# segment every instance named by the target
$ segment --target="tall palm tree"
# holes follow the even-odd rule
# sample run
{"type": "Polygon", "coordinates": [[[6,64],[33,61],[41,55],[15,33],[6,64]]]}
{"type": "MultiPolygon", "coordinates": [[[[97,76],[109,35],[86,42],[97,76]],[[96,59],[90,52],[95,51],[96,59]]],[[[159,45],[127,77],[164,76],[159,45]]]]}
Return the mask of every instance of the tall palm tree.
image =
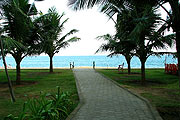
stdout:
{"type": "MultiPolygon", "coordinates": [[[[153,4],[160,7],[164,9],[164,11],[168,14],[168,18],[167,20],[163,20],[168,24],[167,27],[167,28],[171,27],[176,35],[176,40],[175,38],[176,44],[177,53],[178,61],[178,68],[180,68],[180,31],[180,23],[179,25],[180,17],[180,4],[179,0],[142,0],[149,4],[153,4]],[[167,3],[169,3],[169,4],[171,8],[169,12],[163,5],[167,3]]],[[[69,4],[74,10],[78,10],[79,9],[92,7],[97,4],[100,4],[101,6],[107,3],[114,1],[114,0],[74,0],[69,0],[69,4]]],[[[143,1],[135,0],[115,0],[116,1],[116,2],[123,1],[129,2],[132,1],[141,2],[143,1]]],[[[180,71],[178,71],[179,81],[179,89],[180,87],[180,71]]]]}
{"type": "MultiPolygon", "coordinates": [[[[170,26],[173,30],[173,31],[176,35],[176,40],[175,38],[176,42],[177,57],[178,59],[178,68],[180,68],[180,25],[179,23],[180,19],[179,15],[180,17],[180,1],[178,0],[159,0],[161,1],[155,0],[157,1],[159,6],[162,7],[167,14],[168,15],[168,19],[164,21],[168,24],[168,29],[170,26]],[[171,8],[169,12],[163,5],[164,4],[166,3],[170,3],[169,4],[171,8]]],[[[178,71],[179,81],[179,89],[180,87],[180,70],[178,71]]]]}
{"type": "MultiPolygon", "coordinates": [[[[131,0],[69,0],[69,5],[75,10],[92,7],[93,6],[97,4],[101,4],[102,12],[105,12],[111,19],[114,14],[118,13],[119,14],[127,14],[123,16],[128,16],[129,14],[130,13],[125,13],[124,10],[130,10],[131,19],[128,19],[125,24],[126,26],[126,23],[134,23],[135,26],[133,32],[132,30],[129,36],[128,36],[130,40],[136,41],[137,45],[136,54],[140,59],[141,63],[142,83],[144,83],[145,79],[145,62],[148,57],[149,56],[153,54],[152,48],[163,48],[166,43],[172,43],[168,41],[172,39],[173,39],[175,35],[162,36],[162,29],[156,31],[156,24],[159,24],[157,20],[161,20],[160,19],[155,13],[153,10],[155,6],[158,6],[158,1],[155,0],[151,1],[147,0],[143,1],[131,0]],[[156,36],[156,37],[152,37],[152,36],[156,36]],[[157,37],[158,39],[154,39],[157,37]]],[[[124,19],[122,20],[127,20],[125,19],[124,19]]],[[[165,24],[163,27],[164,28],[165,24]]]]}
{"type": "MultiPolygon", "coordinates": [[[[174,35],[163,36],[162,32],[163,33],[165,29],[165,25],[162,25],[162,26],[158,31],[157,29],[159,25],[161,25],[161,19],[158,14],[156,14],[157,7],[154,7],[155,3],[153,4],[145,3],[147,2],[140,3],[133,1],[132,1],[128,3],[123,1],[123,3],[118,3],[114,1],[113,2],[105,4],[103,8],[102,7],[102,11],[109,15],[111,17],[116,13],[120,14],[119,15],[118,20],[120,24],[118,24],[121,32],[120,33],[124,33],[131,42],[136,44],[136,56],[140,58],[141,64],[141,68],[142,84],[146,83],[145,82],[145,63],[147,59],[150,55],[155,54],[157,54],[152,51],[153,48],[165,48],[166,45],[171,45],[174,38],[174,35]],[[118,6],[120,6],[121,5],[120,9],[118,6]],[[129,28],[129,29],[126,28],[130,27],[129,28]]],[[[119,35],[123,37],[123,34],[119,35]]]]}
{"type": "Polygon", "coordinates": [[[102,36],[97,37],[98,39],[102,39],[106,41],[107,43],[101,45],[99,49],[95,52],[97,53],[98,52],[104,51],[108,51],[112,52],[107,56],[111,56],[110,57],[115,55],[122,54],[125,58],[128,65],[128,74],[132,73],[131,72],[131,67],[130,65],[131,59],[134,55],[134,50],[133,52],[135,45],[133,44],[129,41],[121,39],[116,39],[118,38],[109,34],[107,34],[102,36]]]}
{"type": "MultiPolygon", "coordinates": [[[[130,11],[126,10],[122,10],[122,12],[120,12],[124,14],[117,14],[117,21],[115,22],[116,34],[113,36],[112,36],[108,34],[103,36],[97,37],[101,39],[107,40],[107,43],[102,45],[99,50],[106,51],[108,50],[112,52],[109,56],[120,54],[121,54],[126,57],[125,58],[128,65],[128,74],[132,73],[131,72],[131,67],[130,65],[131,59],[134,55],[134,50],[136,46],[134,42],[129,40],[128,36],[133,29],[135,25],[131,22],[128,22],[131,20],[131,16],[128,15],[131,15],[127,13],[130,11]]],[[[105,12],[105,7],[101,10],[105,12]]],[[[106,13],[109,14],[109,13],[110,12],[106,13]]]]}
{"type": "MultiPolygon", "coordinates": [[[[8,51],[14,58],[16,62],[16,84],[20,84],[20,64],[23,58],[27,56],[28,55],[33,53],[31,47],[32,45],[33,47],[33,40],[31,39],[32,33],[31,31],[33,27],[32,21],[30,17],[28,16],[32,15],[32,13],[29,9],[31,5],[29,4],[29,0],[12,0],[7,4],[3,5],[3,12],[5,19],[4,27],[8,36],[12,38],[14,40],[24,45],[23,49],[18,49],[15,47],[10,47],[9,51],[8,51]]],[[[31,7],[33,8],[35,7],[31,7]]],[[[35,9],[31,9],[33,10],[35,9]]]]}
{"type": "Polygon", "coordinates": [[[53,72],[53,56],[57,53],[58,53],[61,48],[64,48],[69,46],[69,42],[74,42],[80,39],[81,38],[75,37],[73,37],[68,40],[66,40],[66,37],[79,31],[75,29],[73,29],[67,33],[63,36],[61,36],[64,29],[64,25],[68,20],[69,19],[65,19],[63,22],[62,19],[63,15],[64,17],[64,13],[61,15],[59,15],[55,8],[50,8],[47,14],[43,15],[36,20],[35,21],[35,25],[38,29],[37,32],[38,32],[40,36],[39,38],[41,42],[40,42],[39,46],[41,49],[42,50],[39,52],[43,52],[49,56],[50,60],[50,72],[53,72]]]}
{"type": "MultiPolygon", "coordinates": [[[[15,102],[16,101],[15,98],[14,92],[12,86],[12,85],[8,72],[6,64],[5,56],[4,52],[4,48],[3,45],[4,47],[3,42],[4,38],[3,40],[1,33],[2,35],[3,29],[0,28],[0,52],[1,50],[0,54],[1,52],[0,56],[2,56],[2,58],[5,70],[8,81],[8,85],[11,97],[12,101],[15,102]]],[[[8,43],[11,43],[11,39],[10,42],[8,43]]],[[[7,40],[9,40],[8,38],[7,40]]]]}
{"type": "Polygon", "coordinates": [[[144,10],[140,12],[138,7],[136,10],[135,8],[135,10],[137,14],[138,15],[129,22],[134,22],[136,26],[129,36],[130,39],[134,41],[136,41],[137,46],[136,49],[136,56],[139,57],[139,58],[141,62],[141,68],[142,80],[142,84],[146,83],[145,82],[145,63],[147,59],[150,55],[156,55],[156,53],[152,51],[153,48],[160,49],[164,49],[168,46],[171,46],[175,37],[174,34],[172,34],[164,36],[163,34],[165,29],[164,30],[164,25],[158,29],[159,25],[161,25],[161,19],[157,13],[156,15],[156,8],[147,4],[147,5],[144,10]]]}

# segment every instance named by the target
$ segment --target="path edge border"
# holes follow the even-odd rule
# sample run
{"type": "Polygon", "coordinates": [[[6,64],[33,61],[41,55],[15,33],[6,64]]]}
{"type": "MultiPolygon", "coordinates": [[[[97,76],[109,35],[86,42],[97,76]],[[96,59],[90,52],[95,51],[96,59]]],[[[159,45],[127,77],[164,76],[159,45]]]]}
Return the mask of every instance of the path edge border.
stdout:
{"type": "Polygon", "coordinates": [[[77,78],[74,72],[74,70],[71,71],[73,71],[74,79],[75,77],[76,86],[78,94],[79,99],[79,103],[75,109],[69,114],[71,115],[67,115],[69,116],[65,119],[67,120],[72,120],[76,114],[85,103],[85,101],[81,91],[79,83],[77,78]]]}
{"type": "Polygon", "coordinates": [[[101,73],[95,70],[95,72],[99,73],[101,75],[105,78],[109,80],[116,85],[121,88],[125,90],[131,94],[137,97],[143,101],[144,101],[147,106],[150,110],[150,111],[152,114],[155,120],[163,120],[159,114],[159,113],[156,108],[152,106],[150,102],[145,98],[131,91],[126,88],[125,88],[122,86],[117,82],[108,77],[101,73]]]}

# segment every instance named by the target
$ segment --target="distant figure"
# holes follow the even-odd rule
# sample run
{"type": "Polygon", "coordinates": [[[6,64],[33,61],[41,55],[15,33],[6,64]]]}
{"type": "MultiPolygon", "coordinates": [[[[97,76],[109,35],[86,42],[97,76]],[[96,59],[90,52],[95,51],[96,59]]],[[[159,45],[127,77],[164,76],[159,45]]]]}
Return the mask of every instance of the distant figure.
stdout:
{"type": "Polygon", "coordinates": [[[95,69],[95,61],[93,61],[93,69],[95,69]]]}
{"type": "Polygon", "coordinates": [[[71,61],[70,64],[70,69],[73,69],[74,67],[74,61],[71,65],[71,61]]]}
{"type": "Polygon", "coordinates": [[[12,68],[11,64],[8,64],[7,68],[12,68]]]}
{"type": "Polygon", "coordinates": [[[118,73],[121,69],[123,73],[124,62],[123,64],[119,65],[118,69],[118,73]]]}
{"type": "Polygon", "coordinates": [[[70,70],[72,65],[70,61],[70,70]]]}
{"type": "Polygon", "coordinates": [[[74,67],[74,61],[72,67],[73,69],[74,67]]]}

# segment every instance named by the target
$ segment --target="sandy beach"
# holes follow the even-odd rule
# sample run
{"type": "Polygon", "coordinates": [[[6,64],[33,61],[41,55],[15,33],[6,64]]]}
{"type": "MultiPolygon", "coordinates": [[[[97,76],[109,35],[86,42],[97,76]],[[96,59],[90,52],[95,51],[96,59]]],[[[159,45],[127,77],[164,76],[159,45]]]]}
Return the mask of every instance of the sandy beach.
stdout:
{"type": "MultiPolygon", "coordinates": [[[[49,69],[49,67],[21,67],[21,69],[49,69]]],[[[79,67],[75,67],[75,69],[93,69],[93,67],[87,66],[83,66],[79,67]]],[[[117,67],[95,67],[95,69],[117,69],[117,67]]],[[[52,69],[70,69],[70,67],[55,67],[52,69]]],[[[8,67],[8,69],[17,69],[14,67],[8,67]]],[[[4,67],[0,67],[0,69],[4,69],[4,67]]]]}

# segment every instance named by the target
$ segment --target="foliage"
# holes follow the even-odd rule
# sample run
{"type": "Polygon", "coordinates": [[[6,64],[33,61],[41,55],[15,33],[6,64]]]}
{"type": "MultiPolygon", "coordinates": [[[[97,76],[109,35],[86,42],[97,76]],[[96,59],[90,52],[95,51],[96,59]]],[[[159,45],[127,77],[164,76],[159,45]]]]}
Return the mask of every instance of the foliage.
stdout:
{"type": "MultiPolygon", "coordinates": [[[[103,43],[100,47],[96,52],[103,51],[108,51],[112,52],[107,56],[113,57],[112,56],[120,54],[124,55],[127,63],[128,65],[128,72],[130,75],[130,63],[132,56],[133,58],[134,53],[135,45],[133,44],[129,41],[125,39],[123,39],[120,35],[119,37],[113,36],[109,35],[111,34],[107,34],[102,36],[100,36],[96,38],[105,40],[106,43],[103,43]],[[122,39],[117,39],[121,37],[122,39]]],[[[118,34],[120,33],[116,33],[116,35],[118,34]]]]}
{"type": "Polygon", "coordinates": [[[36,19],[34,23],[36,27],[38,30],[37,31],[40,36],[39,40],[40,40],[39,48],[40,46],[41,48],[41,52],[44,52],[50,56],[52,56],[57,53],[58,53],[61,48],[65,48],[65,47],[69,46],[69,42],[74,42],[78,40],[80,39],[76,37],[75,37],[68,39],[70,40],[65,40],[68,36],[73,34],[79,31],[75,29],[73,29],[69,32],[63,36],[61,36],[64,29],[64,25],[68,20],[69,19],[62,20],[65,14],[63,12],[60,16],[59,14],[56,10],[55,8],[50,8],[47,14],[43,15],[36,19]]]}
{"type": "Polygon", "coordinates": [[[60,16],[59,14],[56,10],[55,8],[50,8],[47,14],[41,16],[35,20],[34,25],[35,25],[37,29],[36,30],[39,36],[39,44],[38,44],[40,51],[38,52],[43,53],[48,54],[48,55],[50,59],[50,72],[53,72],[53,64],[52,59],[55,54],[59,52],[60,49],[68,47],[70,42],[75,42],[79,40],[81,38],[76,37],[76,36],[71,38],[68,40],[66,40],[68,36],[69,36],[79,31],[75,29],[73,29],[71,30],[63,36],[61,36],[64,29],[64,25],[68,20],[69,19],[62,20],[62,18],[64,15],[64,13],[63,12],[60,16]]]}
{"type": "Polygon", "coordinates": [[[73,104],[73,103],[70,99],[70,95],[68,92],[64,93],[65,92],[60,93],[60,89],[58,86],[58,92],[56,95],[44,94],[40,95],[40,97],[38,98],[33,98],[29,99],[26,103],[25,101],[22,112],[16,117],[11,114],[4,118],[4,120],[27,120],[25,119],[32,120],[62,120],[66,118],[71,110],[72,109],[70,109],[73,104]]]}
{"type": "Polygon", "coordinates": [[[24,101],[27,101],[28,96],[29,98],[33,97],[36,98],[40,95],[38,91],[43,91],[40,93],[50,93],[54,95],[56,93],[57,89],[57,84],[61,89],[61,93],[67,91],[68,91],[70,95],[70,99],[76,104],[74,106],[74,104],[68,109],[74,110],[78,103],[78,96],[76,88],[75,81],[72,71],[70,70],[55,69],[53,74],[49,73],[47,69],[41,69],[43,70],[37,69],[27,69],[21,71],[21,75],[22,83],[21,85],[15,85],[15,77],[16,71],[14,70],[8,70],[10,76],[14,87],[15,87],[14,91],[16,95],[16,99],[17,98],[15,103],[12,103],[9,97],[9,92],[7,84],[7,78],[6,78],[4,70],[1,70],[0,75],[0,107],[0,120],[4,118],[6,116],[11,113],[15,116],[19,116],[19,111],[21,111],[23,106],[24,101]]]}
{"type": "MultiPolygon", "coordinates": [[[[163,9],[164,10],[162,11],[167,13],[167,18],[166,20],[160,19],[165,22],[163,29],[167,29],[172,28],[174,33],[175,33],[176,38],[175,39],[176,43],[176,47],[178,60],[178,67],[180,68],[180,32],[180,23],[179,25],[180,17],[180,4],[179,0],[145,0],[141,1],[137,0],[69,0],[69,6],[70,6],[75,10],[77,10],[85,8],[90,8],[98,4],[99,5],[102,7],[102,6],[106,6],[106,12],[112,13],[110,15],[111,18],[116,12],[120,12],[123,8],[124,9],[123,5],[126,5],[126,9],[127,7],[129,10],[130,2],[138,5],[136,6],[140,8],[144,8],[148,7],[145,5],[149,5],[154,7],[158,7],[163,9]],[[163,5],[167,3],[169,4],[171,9],[169,10],[163,5]],[[115,5],[110,3],[115,3],[119,5],[115,6],[113,6],[115,5]],[[109,10],[110,7],[110,12],[109,10]]],[[[179,78],[179,89],[180,87],[180,71],[178,72],[179,78]]],[[[136,12],[139,13],[139,10],[136,12]]],[[[146,16],[143,17],[146,19],[146,16]]],[[[139,24],[140,26],[143,24],[139,24]]],[[[149,23],[145,24],[148,25],[149,23]]],[[[141,20],[141,17],[140,18],[141,20]]]]}
{"type": "MultiPolygon", "coordinates": [[[[35,54],[36,51],[35,50],[33,46],[35,45],[35,39],[32,38],[33,34],[33,32],[32,32],[34,28],[32,20],[30,16],[33,15],[35,15],[37,12],[34,5],[30,5],[29,2],[29,0],[10,0],[12,1],[8,1],[8,3],[3,5],[2,10],[3,11],[4,21],[3,25],[5,32],[5,37],[9,39],[13,39],[10,41],[17,41],[12,43],[18,43],[19,43],[21,49],[20,50],[18,46],[17,48],[17,44],[16,45],[12,45],[5,47],[5,50],[14,57],[14,58],[16,62],[16,71],[17,69],[16,82],[18,84],[20,84],[20,64],[23,58],[29,55],[35,54]]],[[[7,44],[7,39],[6,42],[7,44]]]]}

